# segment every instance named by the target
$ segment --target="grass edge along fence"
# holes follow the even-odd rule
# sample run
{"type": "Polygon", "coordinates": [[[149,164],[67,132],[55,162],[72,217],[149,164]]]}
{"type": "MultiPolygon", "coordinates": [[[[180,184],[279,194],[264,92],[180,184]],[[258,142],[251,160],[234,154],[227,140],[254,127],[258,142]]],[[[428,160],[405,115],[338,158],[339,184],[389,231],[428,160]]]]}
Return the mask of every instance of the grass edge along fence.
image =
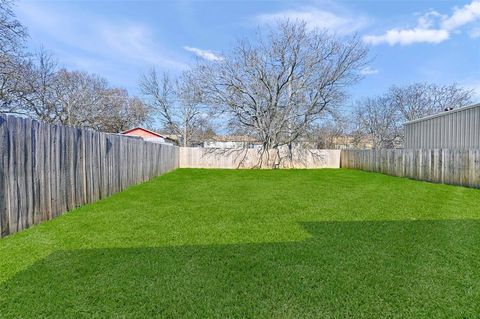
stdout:
{"type": "Polygon", "coordinates": [[[399,177],[405,177],[417,180],[476,188],[480,188],[480,149],[432,149],[428,150],[422,149],[386,149],[382,150],[342,150],[341,155],[341,168],[359,169],[372,172],[376,172],[399,177]]]}
{"type": "Polygon", "coordinates": [[[179,147],[148,142],[140,139],[76,128],[42,123],[34,120],[5,115],[0,115],[0,238],[19,231],[39,222],[51,219],[77,207],[102,199],[125,189],[129,186],[140,183],[179,167],[179,147]]]}

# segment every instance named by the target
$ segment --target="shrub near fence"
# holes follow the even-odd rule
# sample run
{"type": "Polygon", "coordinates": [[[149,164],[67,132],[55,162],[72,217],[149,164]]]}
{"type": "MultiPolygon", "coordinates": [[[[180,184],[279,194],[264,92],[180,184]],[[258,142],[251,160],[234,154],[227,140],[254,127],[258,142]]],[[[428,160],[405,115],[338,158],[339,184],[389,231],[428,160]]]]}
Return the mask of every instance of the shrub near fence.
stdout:
{"type": "Polygon", "coordinates": [[[98,132],[91,130],[44,124],[36,121],[9,116],[0,115],[0,237],[13,233],[39,222],[53,218],[76,207],[104,198],[122,190],[131,185],[142,182],[178,167],[179,159],[179,151],[178,147],[147,142],[139,139],[98,132]]]}
{"type": "Polygon", "coordinates": [[[413,179],[441,183],[471,187],[480,188],[480,150],[462,150],[440,149],[428,150],[400,149],[396,150],[392,149],[386,150],[344,150],[341,154],[341,167],[346,168],[359,169],[373,172],[377,172],[395,176],[412,178],[413,179]]]}

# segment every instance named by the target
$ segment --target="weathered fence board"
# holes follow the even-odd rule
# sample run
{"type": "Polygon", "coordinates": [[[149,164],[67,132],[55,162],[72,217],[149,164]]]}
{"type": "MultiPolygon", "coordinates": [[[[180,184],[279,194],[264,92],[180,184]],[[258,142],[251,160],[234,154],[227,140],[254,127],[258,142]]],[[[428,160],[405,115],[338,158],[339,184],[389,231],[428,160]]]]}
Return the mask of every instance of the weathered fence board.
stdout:
{"type": "Polygon", "coordinates": [[[7,155],[6,157],[8,144],[6,138],[6,122],[4,118],[0,117],[0,237],[6,235],[9,228],[9,221],[7,217],[7,209],[6,204],[7,200],[6,187],[6,176],[7,172],[5,171],[6,167],[5,163],[8,159],[7,155]]]}
{"type": "Polygon", "coordinates": [[[179,148],[174,146],[146,142],[140,139],[82,129],[46,124],[31,120],[10,116],[0,115],[0,237],[17,232],[39,222],[53,218],[82,205],[104,198],[122,190],[131,185],[143,182],[153,177],[177,168],[179,164],[179,148]]]}
{"type": "MultiPolygon", "coordinates": [[[[187,168],[222,168],[226,169],[245,168],[251,168],[256,166],[259,162],[259,153],[257,149],[239,150],[219,150],[203,148],[198,148],[182,147],[180,150],[180,167],[187,168]]],[[[284,160],[281,165],[281,168],[340,168],[340,150],[303,150],[294,152],[292,161],[284,160]]],[[[271,167],[271,163],[264,166],[271,167]]]]}
{"type": "Polygon", "coordinates": [[[480,188],[480,149],[472,149],[468,150],[456,149],[437,149],[429,150],[411,149],[397,150],[390,149],[386,150],[342,150],[341,157],[341,168],[350,168],[382,173],[395,176],[413,178],[411,179],[471,187],[480,188]]]}

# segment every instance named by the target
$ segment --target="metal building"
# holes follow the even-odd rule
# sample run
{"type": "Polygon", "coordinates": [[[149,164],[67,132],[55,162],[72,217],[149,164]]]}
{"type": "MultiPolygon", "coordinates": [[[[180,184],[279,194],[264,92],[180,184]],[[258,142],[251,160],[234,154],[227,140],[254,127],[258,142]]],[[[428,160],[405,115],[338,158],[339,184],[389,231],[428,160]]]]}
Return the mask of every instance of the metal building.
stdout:
{"type": "Polygon", "coordinates": [[[435,149],[439,148],[460,149],[480,148],[480,104],[476,104],[470,106],[459,108],[405,123],[405,143],[404,147],[408,149],[435,149]]]}

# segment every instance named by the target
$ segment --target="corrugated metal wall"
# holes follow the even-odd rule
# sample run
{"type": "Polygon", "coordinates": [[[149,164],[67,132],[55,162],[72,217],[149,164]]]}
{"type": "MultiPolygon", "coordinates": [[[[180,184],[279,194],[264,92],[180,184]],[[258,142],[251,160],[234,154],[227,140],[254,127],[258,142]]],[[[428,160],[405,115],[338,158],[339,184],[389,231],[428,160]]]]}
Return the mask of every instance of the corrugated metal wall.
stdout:
{"type": "Polygon", "coordinates": [[[410,149],[436,149],[440,148],[459,149],[480,148],[480,104],[474,105],[439,114],[414,121],[409,122],[405,124],[405,148],[410,149]]]}

